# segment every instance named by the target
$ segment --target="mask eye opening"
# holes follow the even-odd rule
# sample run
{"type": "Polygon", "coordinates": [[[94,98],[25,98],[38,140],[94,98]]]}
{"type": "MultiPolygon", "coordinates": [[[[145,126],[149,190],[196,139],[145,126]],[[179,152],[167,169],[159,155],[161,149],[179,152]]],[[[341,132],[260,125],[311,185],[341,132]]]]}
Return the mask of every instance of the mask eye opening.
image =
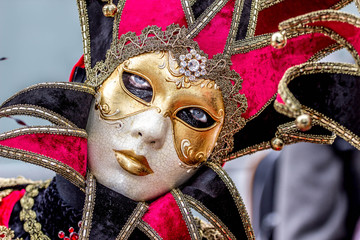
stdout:
{"type": "Polygon", "coordinates": [[[136,100],[148,106],[152,104],[153,98],[153,86],[151,85],[151,81],[145,76],[141,74],[124,69],[124,70],[119,73],[120,77],[119,81],[121,86],[125,92],[136,100]]]}
{"type": "Polygon", "coordinates": [[[177,119],[189,127],[195,130],[200,131],[206,131],[213,128],[214,127],[218,124],[218,121],[213,118],[206,110],[198,106],[187,106],[189,107],[185,107],[178,110],[174,113],[175,118],[177,119]]]}

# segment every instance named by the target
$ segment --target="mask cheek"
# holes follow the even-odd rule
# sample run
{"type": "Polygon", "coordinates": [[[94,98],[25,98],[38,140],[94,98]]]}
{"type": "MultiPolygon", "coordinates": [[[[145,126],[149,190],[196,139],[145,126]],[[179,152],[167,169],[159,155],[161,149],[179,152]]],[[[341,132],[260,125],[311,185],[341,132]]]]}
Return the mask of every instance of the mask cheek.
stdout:
{"type": "Polygon", "coordinates": [[[176,119],[173,119],[173,124],[174,142],[176,151],[178,156],[181,161],[188,165],[196,165],[207,160],[211,153],[214,147],[222,125],[218,123],[215,127],[214,127],[205,131],[199,131],[191,128],[187,126],[183,123],[176,119]]]}

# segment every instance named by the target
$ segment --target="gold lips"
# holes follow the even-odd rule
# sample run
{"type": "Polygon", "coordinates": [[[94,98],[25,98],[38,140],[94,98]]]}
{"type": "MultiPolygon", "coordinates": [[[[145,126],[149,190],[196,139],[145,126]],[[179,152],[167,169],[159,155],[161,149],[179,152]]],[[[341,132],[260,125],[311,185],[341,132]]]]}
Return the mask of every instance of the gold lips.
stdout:
{"type": "Polygon", "coordinates": [[[144,156],[135,154],[136,153],[132,150],[112,150],[115,152],[115,156],[120,166],[125,170],[130,173],[134,175],[140,176],[144,176],[153,173],[153,171],[150,167],[147,160],[144,156]]]}

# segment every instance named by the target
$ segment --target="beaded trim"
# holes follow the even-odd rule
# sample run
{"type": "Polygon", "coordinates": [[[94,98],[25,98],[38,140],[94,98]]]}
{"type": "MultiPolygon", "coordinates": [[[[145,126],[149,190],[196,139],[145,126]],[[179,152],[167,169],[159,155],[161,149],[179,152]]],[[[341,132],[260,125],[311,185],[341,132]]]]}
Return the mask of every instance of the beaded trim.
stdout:
{"type": "Polygon", "coordinates": [[[306,63],[291,68],[286,71],[283,77],[279,83],[278,92],[285,103],[286,103],[285,108],[289,110],[286,115],[290,117],[298,117],[301,113],[301,104],[294,96],[287,87],[290,82],[301,75],[321,73],[338,73],[345,74],[358,75],[359,71],[356,65],[343,63],[306,63]]]}
{"type": "Polygon", "coordinates": [[[181,0],[182,7],[185,14],[185,15],[187,22],[188,26],[192,25],[194,23],[195,19],[191,6],[191,4],[189,0],[181,0]]]}
{"type": "Polygon", "coordinates": [[[15,149],[5,146],[0,146],[0,156],[8,158],[15,159],[45,167],[58,173],[78,187],[83,191],[84,191],[85,182],[84,177],[73,168],[54,159],[43,155],[19,149],[15,149]]]}
{"type": "Polygon", "coordinates": [[[261,11],[274,5],[281,3],[282,2],[286,0],[263,0],[259,5],[259,11],[261,11]]]}
{"type": "Polygon", "coordinates": [[[139,223],[141,220],[141,219],[145,213],[148,209],[148,205],[144,202],[139,202],[129,218],[128,219],[124,226],[122,228],[116,239],[117,240],[123,240],[128,239],[133,231],[139,223]]]}
{"type": "Polygon", "coordinates": [[[246,37],[247,38],[253,37],[255,34],[256,27],[258,14],[259,12],[259,0],[252,0],[251,7],[249,22],[247,30],[246,37]]]}
{"type": "Polygon", "coordinates": [[[227,40],[224,50],[224,54],[231,55],[232,47],[231,47],[234,42],[235,42],[236,36],[240,22],[242,12],[244,1],[242,0],[236,0],[234,8],[234,11],[232,19],[231,26],[227,40]]]}
{"type": "Polygon", "coordinates": [[[226,238],[235,240],[236,238],[235,237],[223,222],[213,213],[207,208],[199,201],[188,195],[184,194],[185,200],[189,203],[190,207],[204,216],[221,235],[226,238]]]}
{"type": "Polygon", "coordinates": [[[343,46],[337,43],[335,43],[319,51],[312,56],[307,62],[315,62],[319,61],[330,54],[341,49],[343,49],[343,46]]]}
{"type": "Polygon", "coordinates": [[[77,126],[69,120],[54,112],[45,108],[34,105],[24,104],[16,104],[18,105],[13,105],[8,107],[2,108],[0,111],[0,118],[1,118],[8,115],[25,115],[37,117],[47,120],[56,125],[70,127],[77,128],[77,126]]]}
{"type": "Polygon", "coordinates": [[[178,206],[182,214],[184,220],[187,226],[188,231],[191,238],[193,240],[201,239],[199,232],[195,224],[194,223],[194,218],[184,196],[180,190],[176,188],[171,190],[171,193],[177,203],[178,206]]]}
{"type": "Polygon", "coordinates": [[[279,93],[286,105],[276,102],[275,107],[277,111],[290,117],[295,118],[302,114],[308,114],[314,119],[313,124],[316,124],[336,133],[339,136],[343,138],[355,147],[360,149],[360,138],[353,133],[349,130],[333,120],[318,112],[308,107],[301,104],[290,91],[287,86],[291,81],[301,75],[313,74],[320,73],[340,73],[354,75],[360,75],[359,70],[356,65],[351,64],[337,63],[307,63],[291,68],[287,70],[279,84],[279,93]]]}
{"type": "MultiPolygon", "coordinates": [[[[299,142],[307,142],[321,144],[332,144],[336,137],[336,134],[326,135],[319,135],[307,134],[300,131],[298,129],[292,120],[291,122],[284,124],[278,126],[278,130],[275,132],[275,136],[281,139],[286,145],[293,144],[299,142]]],[[[228,158],[224,159],[224,162],[230,161],[242,156],[255,153],[256,152],[268,149],[272,148],[271,147],[270,141],[265,141],[260,143],[259,143],[240,150],[230,155],[228,158]]],[[[286,115],[283,111],[279,110],[282,106],[276,107],[279,105],[283,105],[276,102],[274,104],[277,111],[286,115]]]]}
{"type": "Polygon", "coordinates": [[[357,52],[353,46],[344,38],[331,29],[325,27],[307,26],[306,24],[318,22],[331,21],[335,21],[342,22],[354,25],[356,27],[360,28],[360,18],[358,18],[353,15],[341,12],[334,10],[325,10],[321,11],[318,11],[314,13],[310,13],[302,16],[290,19],[279,24],[279,31],[285,31],[286,35],[291,34],[301,34],[320,33],[332,39],[347,48],[347,49],[353,57],[357,65],[360,66],[360,58],[357,52]]]}
{"type": "Polygon", "coordinates": [[[86,184],[86,192],[84,208],[82,218],[82,223],[79,232],[80,239],[84,240],[89,239],[90,231],[91,231],[92,219],[93,212],[95,204],[96,190],[96,181],[94,176],[89,172],[87,175],[86,184]]]}
{"type": "Polygon", "coordinates": [[[95,91],[93,87],[81,83],[71,82],[55,82],[53,83],[40,83],[26,88],[20,91],[6,100],[0,107],[0,109],[7,103],[19,95],[24,93],[35,89],[48,88],[59,88],[73,90],[84,92],[91,94],[95,96],[95,91]]]}
{"type": "Polygon", "coordinates": [[[212,20],[215,16],[225,5],[229,0],[215,0],[196,20],[193,25],[189,26],[189,29],[188,33],[186,37],[188,38],[192,38],[196,37],[201,30],[212,20]]]}
{"type": "Polygon", "coordinates": [[[144,233],[151,239],[158,240],[162,240],[162,239],[158,233],[146,222],[142,220],[139,220],[139,222],[137,226],[139,229],[140,230],[144,233]]]}
{"type": "Polygon", "coordinates": [[[57,127],[57,126],[52,127],[44,126],[35,126],[33,127],[29,127],[21,128],[0,134],[0,141],[3,140],[20,136],[24,135],[35,134],[43,134],[41,133],[50,134],[63,135],[74,136],[82,138],[87,138],[87,134],[85,130],[78,128],[57,127]]]}
{"type": "Polygon", "coordinates": [[[251,224],[246,208],[240,195],[234,184],[231,179],[223,169],[222,167],[216,164],[210,162],[206,162],[205,164],[214,171],[215,171],[225,184],[227,187],[235,203],[242,220],[243,225],[248,239],[254,240],[256,238],[255,237],[251,224]]]}

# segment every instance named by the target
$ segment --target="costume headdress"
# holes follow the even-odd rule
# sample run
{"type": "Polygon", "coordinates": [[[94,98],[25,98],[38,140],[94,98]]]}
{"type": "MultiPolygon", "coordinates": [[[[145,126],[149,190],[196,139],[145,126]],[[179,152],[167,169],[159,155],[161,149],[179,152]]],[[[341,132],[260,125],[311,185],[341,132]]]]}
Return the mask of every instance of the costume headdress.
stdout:
{"type": "MultiPolygon", "coordinates": [[[[147,52],[162,51],[171,51],[171,57],[181,68],[177,69],[177,74],[185,77],[173,83],[179,88],[187,88],[197,84],[209,84],[199,78],[202,77],[214,80],[213,88],[220,87],[225,103],[225,122],[211,158],[212,163],[220,164],[238,157],[268,148],[281,149],[283,145],[303,141],[319,143],[331,143],[335,137],[334,132],[359,148],[359,138],[358,111],[347,112],[346,108],[357,109],[357,80],[359,73],[359,18],[330,9],[338,9],[351,2],[334,0],[310,1],[295,1],[221,0],[209,1],[171,0],[164,2],[130,0],[113,2],[118,10],[114,17],[105,17],[101,11],[105,3],[93,0],[78,0],[80,19],[85,54],[75,66],[70,78],[72,82],[64,83],[40,84],[20,92],[0,106],[0,116],[23,114],[44,118],[57,125],[49,127],[29,127],[0,135],[0,155],[30,162],[52,169],[83,189],[85,188],[86,163],[86,136],[85,127],[89,108],[97,87],[110,75],[119,64],[134,56],[147,52]],[[313,63],[318,59],[345,46],[355,59],[357,64],[313,63]]],[[[251,230],[247,230],[250,239],[251,230]]]]}

